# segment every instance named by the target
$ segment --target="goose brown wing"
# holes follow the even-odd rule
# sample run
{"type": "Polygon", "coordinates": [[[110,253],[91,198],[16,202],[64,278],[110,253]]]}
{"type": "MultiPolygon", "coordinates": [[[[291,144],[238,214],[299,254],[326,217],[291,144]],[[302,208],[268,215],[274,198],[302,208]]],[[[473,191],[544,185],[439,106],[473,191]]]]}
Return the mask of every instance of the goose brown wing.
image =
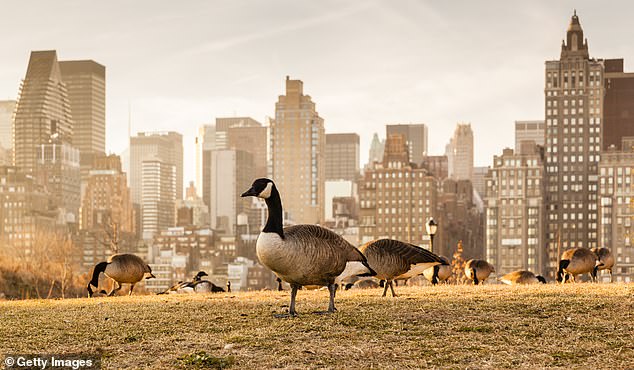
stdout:
{"type": "Polygon", "coordinates": [[[370,248],[377,248],[386,250],[393,254],[397,255],[407,263],[410,265],[414,265],[420,263],[428,263],[433,262],[444,263],[440,257],[429,251],[409,243],[399,241],[390,239],[381,239],[371,243],[370,248]]]}

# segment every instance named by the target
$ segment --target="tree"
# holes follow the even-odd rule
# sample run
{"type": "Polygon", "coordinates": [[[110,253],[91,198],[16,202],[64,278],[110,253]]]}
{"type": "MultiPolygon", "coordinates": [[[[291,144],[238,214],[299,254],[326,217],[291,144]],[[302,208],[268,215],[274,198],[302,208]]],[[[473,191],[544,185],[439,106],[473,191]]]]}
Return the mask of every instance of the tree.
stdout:
{"type": "Polygon", "coordinates": [[[453,254],[452,265],[452,276],[451,278],[455,284],[464,284],[466,278],[464,270],[466,262],[462,256],[463,251],[463,247],[462,240],[459,240],[457,244],[457,251],[453,254]]]}

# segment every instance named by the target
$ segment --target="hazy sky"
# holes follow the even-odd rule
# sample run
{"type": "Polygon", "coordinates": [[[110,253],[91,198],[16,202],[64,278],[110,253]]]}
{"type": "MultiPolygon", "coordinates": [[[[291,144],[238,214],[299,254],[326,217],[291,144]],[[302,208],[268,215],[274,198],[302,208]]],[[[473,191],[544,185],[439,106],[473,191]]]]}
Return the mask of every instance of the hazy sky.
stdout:
{"type": "Polygon", "coordinates": [[[185,182],[194,179],[193,145],[196,127],[220,117],[239,115],[250,116],[264,123],[265,116],[273,116],[277,96],[284,93],[284,76],[303,80],[305,92],[313,98],[329,132],[359,132],[362,140],[361,155],[364,162],[373,132],[384,136],[385,123],[426,123],[429,127],[430,154],[442,154],[457,122],[471,122],[474,131],[476,165],[489,165],[493,155],[514,144],[513,122],[522,119],[543,119],[543,61],[559,58],[561,41],[575,7],[594,58],[624,57],[626,70],[634,70],[634,23],[630,21],[634,3],[623,1],[319,1],[38,1],[20,1],[2,4],[0,32],[3,36],[0,51],[0,99],[15,99],[32,50],[56,49],[60,60],[93,59],[107,67],[107,150],[119,154],[127,145],[128,103],[132,108],[132,131],[175,130],[185,134],[185,182]]]}

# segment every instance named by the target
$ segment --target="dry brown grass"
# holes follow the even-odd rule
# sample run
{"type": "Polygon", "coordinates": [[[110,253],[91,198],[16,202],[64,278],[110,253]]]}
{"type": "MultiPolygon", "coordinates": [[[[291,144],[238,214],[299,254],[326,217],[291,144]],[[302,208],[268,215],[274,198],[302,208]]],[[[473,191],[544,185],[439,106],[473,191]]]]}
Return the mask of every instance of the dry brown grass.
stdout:
{"type": "Polygon", "coordinates": [[[216,368],[378,368],[603,368],[607,369],[634,368],[634,284],[569,284],[564,286],[552,285],[526,287],[486,286],[397,287],[398,298],[381,298],[379,290],[350,291],[338,293],[337,303],[339,312],[332,315],[317,315],[310,312],[327,308],[327,291],[300,291],[298,295],[299,318],[279,319],[272,315],[288,308],[289,292],[261,292],[200,295],[144,296],[85,299],[16,301],[0,303],[0,353],[102,353],[105,368],[181,368],[194,366],[216,368]]]}

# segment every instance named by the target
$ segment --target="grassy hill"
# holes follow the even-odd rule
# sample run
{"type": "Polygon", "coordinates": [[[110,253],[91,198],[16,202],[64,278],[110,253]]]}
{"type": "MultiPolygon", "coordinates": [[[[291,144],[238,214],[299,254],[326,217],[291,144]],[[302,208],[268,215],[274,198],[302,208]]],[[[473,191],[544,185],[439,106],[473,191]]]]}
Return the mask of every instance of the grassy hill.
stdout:
{"type": "Polygon", "coordinates": [[[381,298],[379,290],[362,290],[339,292],[337,299],[338,313],[331,315],[318,315],[311,312],[327,309],[327,291],[300,291],[298,295],[298,318],[277,319],[272,314],[284,312],[289,301],[289,292],[259,292],[200,295],[144,296],[81,299],[12,301],[0,302],[0,353],[102,353],[104,368],[262,368],[542,368],[546,367],[607,369],[634,368],[634,284],[568,284],[564,286],[550,284],[530,287],[478,286],[398,287],[399,298],[381,298]]]}

